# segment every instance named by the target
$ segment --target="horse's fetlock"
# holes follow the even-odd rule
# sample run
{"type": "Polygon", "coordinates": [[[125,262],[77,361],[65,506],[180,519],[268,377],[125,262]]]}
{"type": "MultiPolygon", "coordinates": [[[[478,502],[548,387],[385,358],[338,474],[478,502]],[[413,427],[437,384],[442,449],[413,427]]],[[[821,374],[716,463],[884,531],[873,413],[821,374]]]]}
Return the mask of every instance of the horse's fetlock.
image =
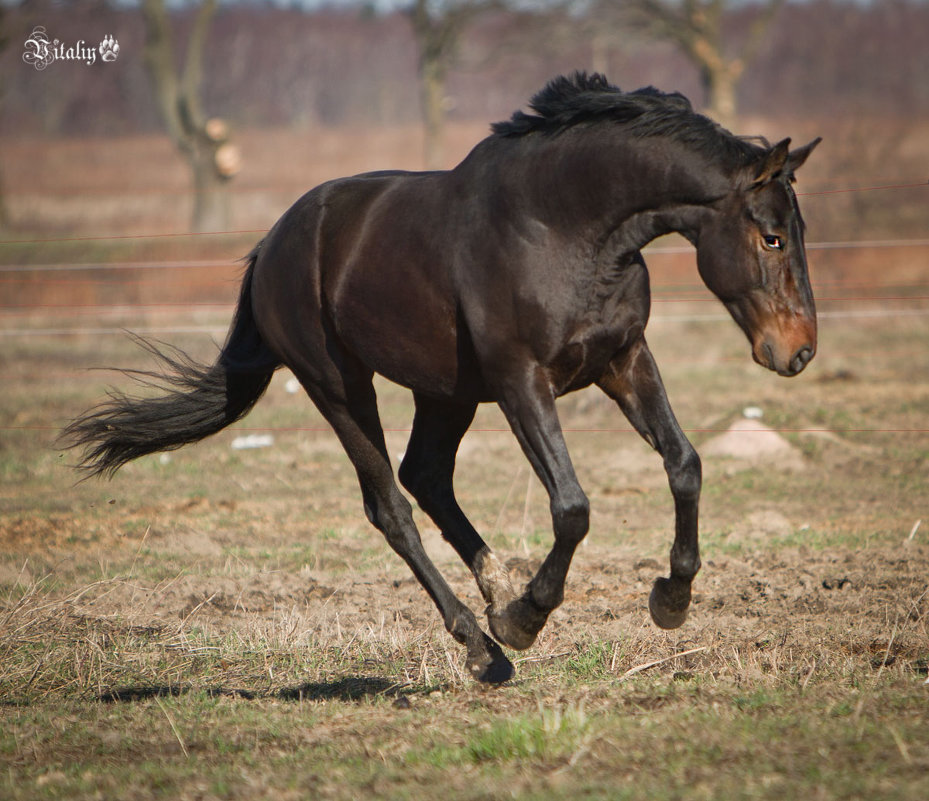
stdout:
{"type": "Polygon", "coordinates": [[[680,554],[672,553],[671,560],[671,577],[688,583],[691,582],[701,568],[701,561],[699,555],[680,554]]]}
{"type": "Polygon", "coordinates": [[[508,571],[492,551],[485,546],[484,550],[479,552],[475,560],[474,571],[477,582],[484,599],[489,602],[491,606],[503,606],[514,598],[515,594],[508,571]]]}
{"type": "Polygon", "coordinates": [[[460,644],[471,647],[475,634],[481,636],[481,633],[474,617],[470,613],[464,612],[460,612],[453,615],[451,619],[447,621],[446,628],[453,638],[460,644]]]}
{"type": "Polygon", "coordinates": [[[564,597],[564,585],[556,582],[543,580],[539,575],[528,586],[526,595],[536,609],[540,611],[549,611],[553,610],[562,604],[564,597]]]}

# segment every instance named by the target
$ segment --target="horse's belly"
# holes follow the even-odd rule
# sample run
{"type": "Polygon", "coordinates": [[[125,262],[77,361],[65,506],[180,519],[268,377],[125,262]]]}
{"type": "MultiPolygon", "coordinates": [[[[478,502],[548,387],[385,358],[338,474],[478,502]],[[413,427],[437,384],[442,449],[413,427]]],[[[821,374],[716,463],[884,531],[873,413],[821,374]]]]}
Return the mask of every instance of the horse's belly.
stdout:
{"type": "Polygon", "coordinates": [[[333,309],[334,324],[343,345],[369,368],[392,381],[414,390],[442,397],[478,397],[483,394],[471,349],[460,340],[457,314],[453,305],[436,296],[434,289],[424,287],[404,276],[382,276],[380,280],[368,275],[366,280],[344,286],[333,309]]]}

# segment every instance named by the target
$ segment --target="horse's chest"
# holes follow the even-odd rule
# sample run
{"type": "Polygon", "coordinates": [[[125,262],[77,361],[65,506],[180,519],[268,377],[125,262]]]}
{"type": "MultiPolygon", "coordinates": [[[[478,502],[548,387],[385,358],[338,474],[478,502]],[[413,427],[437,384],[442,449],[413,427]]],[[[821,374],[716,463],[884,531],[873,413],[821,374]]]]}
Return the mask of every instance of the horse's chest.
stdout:
{"type": "Polygon", "coordinates": [[[587,386],[601,378],[611,361],[622,353],[643,335],[645,320],[634,315],[580,326],[559,350],[548,366],[552,384],[559,395],[587,386]]]}
{"type": "Polygon", "coordinates": [[[632,293],[628,282],[601,282],[590,288],[586,303],[571,320],[565,321],[563,339],[549,365],[552,383],[559,395],[591,384],[602,376],[610,362],[641,337],[648,318],[649,303],[647,290],[643,293],[638,286],[632,293]]]}

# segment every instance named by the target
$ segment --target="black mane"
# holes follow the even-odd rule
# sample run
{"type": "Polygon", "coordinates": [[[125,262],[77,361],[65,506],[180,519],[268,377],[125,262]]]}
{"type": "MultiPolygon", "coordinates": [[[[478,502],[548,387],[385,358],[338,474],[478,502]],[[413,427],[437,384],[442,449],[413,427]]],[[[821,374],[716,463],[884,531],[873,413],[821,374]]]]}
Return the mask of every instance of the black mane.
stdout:
{"type": "Polygon", "coordinates": [[[530,107],[536,114],[516,111],[510,119],[492,124],[492,132],[499,137],[517,137],[533,133],[556,134],[581,124],[610,121],[623,125],[637,137],[666,136],[711,155],[728,154],[740,163],[746,163],[756,158],[765,149],[745,139],[734,136],[709,118],[695,112],[686,96],[676,92],[666,93],[650,86],[630,92],[624,92],[608,82],[605,76],[597,73],[576,72],[570,76],[560,76],[552,80],[531,99],[530,107]]]}

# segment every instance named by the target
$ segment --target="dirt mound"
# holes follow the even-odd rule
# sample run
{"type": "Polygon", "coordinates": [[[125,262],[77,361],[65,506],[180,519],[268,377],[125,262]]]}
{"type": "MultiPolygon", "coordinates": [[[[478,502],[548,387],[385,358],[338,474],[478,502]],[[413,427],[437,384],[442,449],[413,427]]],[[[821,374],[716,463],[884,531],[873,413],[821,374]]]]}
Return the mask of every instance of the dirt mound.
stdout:
{"type": "Polygon", "coordinates": [[[777,432],[757,419],[740,418],[733,423],[726,432],[710,439],[700,449],[701,455],[709,457],[720,457],[733,459],[755,464],[759,463],[774,464],[791,469],[803,469],[804,463],[801,453],[777,432]]]}

